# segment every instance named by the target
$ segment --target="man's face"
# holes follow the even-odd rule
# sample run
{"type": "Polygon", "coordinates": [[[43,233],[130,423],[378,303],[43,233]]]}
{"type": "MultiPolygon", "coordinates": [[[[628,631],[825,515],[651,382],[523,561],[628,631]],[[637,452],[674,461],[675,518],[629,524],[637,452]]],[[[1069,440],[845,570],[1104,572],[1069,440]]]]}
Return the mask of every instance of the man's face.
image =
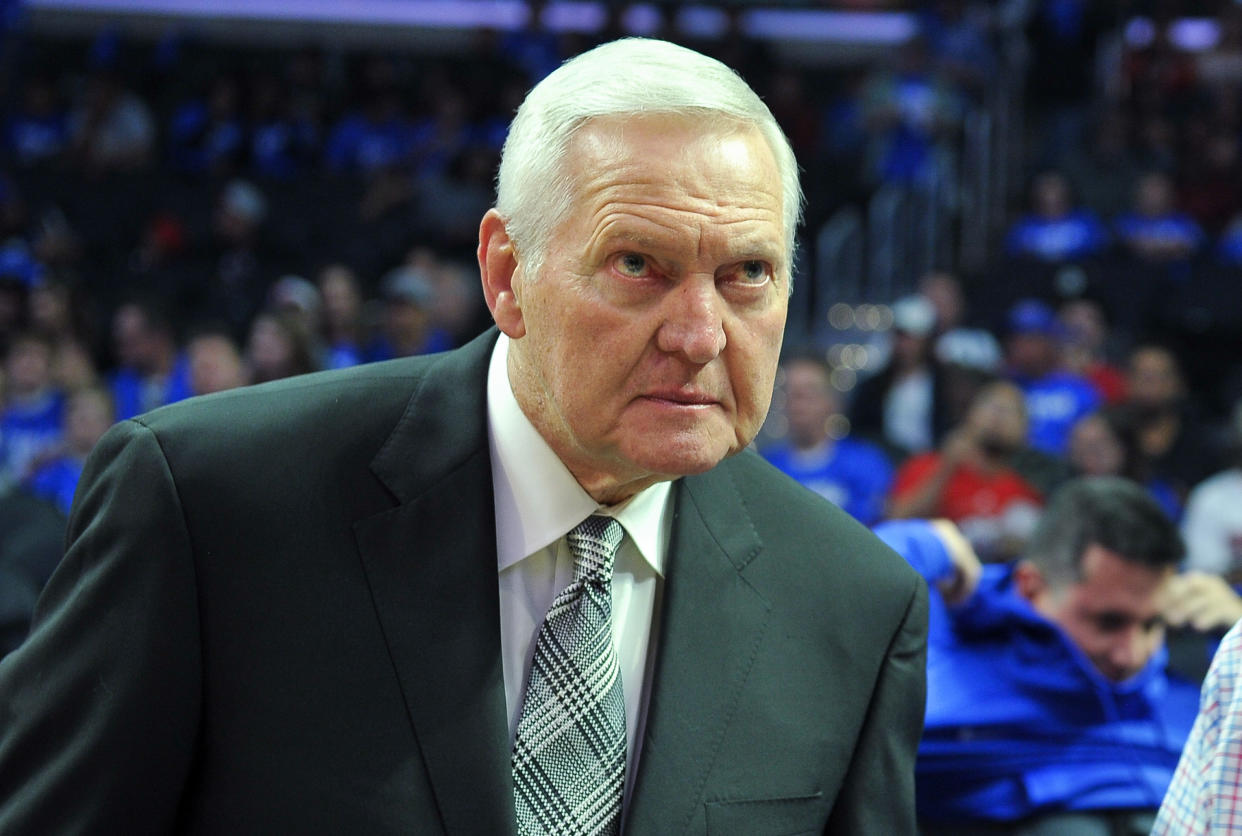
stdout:
{"type": "Polygon", "coordinates": [[[1083,554],[1081,580],[1062,589],[1050,591],[1032,603],[1044,616],[1058,625],[1085,654],[1103,675],[1113,681],[1122,681],[1138,673],[1162,644],[1165,627],[1160,616],[1160,599],[1164,586],[1173,573],[1173,568],[1154,569],[1124,560],[1121,555],[1092,543],[1083,554]]]}
{"type": "Polygon", "coordinates": [[[670,117],[600,118],[584,126],[571,142],[566,163],[577,179],[572,212],[551,234],[540,274],[526,275],[520,253],[512,282],[517,315],[497,322],[514,338],[508,367],[515,394],[527,415],[586,490],[599,501],[618,501],[653,482],[707,470],[751,441],[763,422],[769,406],[785,320],[789,282],[780,180],[773,156],[758,132],[740,129],[704,132],[703,126],[670,117]]]}
{"type": "Polygon", "coordinates": [[[1168,352],[1159,348],[1145,348],[1137,351],[1131,356],[1127,379],[1131,401],[1144,405],[1163,406],[1172,403],[1182,394],[1182,383],[1176,362],[1168,352]]]}
{"type": "Polygon", "coordinates": [[[785,410],[789,425],[790,436],[796,446],[807,447],[814,446],[826,438],[829,418],[840,409],[824,370],[815,364],[804,361],[795,361],[788,366],[785,375],[785,410]]]}

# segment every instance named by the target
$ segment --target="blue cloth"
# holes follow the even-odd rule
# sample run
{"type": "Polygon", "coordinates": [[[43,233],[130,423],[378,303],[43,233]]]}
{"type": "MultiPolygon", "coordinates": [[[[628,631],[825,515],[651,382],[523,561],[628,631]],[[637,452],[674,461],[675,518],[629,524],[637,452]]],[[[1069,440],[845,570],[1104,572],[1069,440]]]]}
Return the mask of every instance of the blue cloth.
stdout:
{"type": "Polygon", "coordinates": [[[886,455],[876,446],[863,441],[845,438],[821,449],[804,453],[787,444],[772,446],[762,451],[762,455],[773,465],[805,486],[829,500],[865,524],[870,525],[880,521],[884,512],[884,504],[894,477],[894,468],[886,455]]]}
{"type": "Polygon", "coordinates": [[[63,438],[63,421],[65,398],[59,391],[52,391],[32,402],[11,405],[0,414],[0,483],[8,481],[16,482],[25,479],[41,459],[57,448],[63,438]]]}
{"type": "Polygon", "coordinates": [[[1080,209],[1071,212],[1062,218],[1049,219],[1031,215],[1022,217],[1011,227],[1006,236],[1005,247],[1009,254],[1017,256],[1028,256],[1051,262],[1071,261],[1098,254],[1106,248],[1109,240],[1106,228],[1094,213],[1080,209]]]}
{"type": "Polygon", "coordinates": [[[252,129],[250,141],[250,164],[254,171],[264,176],[281,178],[293,175],[307,164],[314,154],[317,138],[314,126],[304,121],[278,118],[257,123],[252,129]]]}
{"type": "Polygon", "coordinates": [[[29,489],[34,495],[52,502],[63,513],[68,515],[71,507],[75,491],[83,470],[84,460],[66,456],[53,460],[36,471],[29,481],[29,489]]]}
{"type": "Polygon", "coordinates": [[[350,115],[342,119],[330,134],[325,151],[327,161],[334,170],[357,170],[368,173],[406,162],[412,153],[415,141],[414,128],[410,121],[399,117],[376,123],[360,115],[350,115]]]}
{"type": "MultiPolygon", "coordinates": [[[[977,591],[964,606],[951,611],[933,594],[928,657],[928,701],[925,730],[916,768],[919,815],[930,821],[1010,821],[1049,812],[1156,808],[1164,794],[1198,709],[1198,688],[1165,673],[1167,655],[1162,648],[1137,675],[1119,684],[1105,679],[1061,630],[1034,611],[1014,588],[1011,566],[986,565],[977,591]]],[[[930,582],[950,575],[952,564],[930,528],[918,520],[878,525],[876,532],[930,582]]]]}
{"type": "Polygon", "coordinates": [[[1177,244],[1192,250],[1199,248],[1205,242],[1205,234],[1196,222],[1187,214],[1177,212],[1155,217],[1148,217],[1133,213],[1126,213],[1117,218],[1114,223],[1118,238],[1125,242],[1143,240],[1177,244]]]}
{"type": "Polygon", "coordinates": [[[1101,404],[1100,394],[1085,378],[1066,372],[1054,372],[1040,378],[1034,379],[1016,377],[1013,382],[1023,390],[1028,416],[1028,441],[1032,447],[1063,458],[1067,452],[1070,430],[1079,419],[1097,410],[1101,404]]]}
{"type": "Polygon", "coordinates": [[[46,116],[36,116],[25,114],[14,115],[5,128],[5,143],[9,152],[18,163],[24,165],[35,164],[57,156],[65,150],[69,142],[68,120],[64,113],[57,113],[46,116]]]}
{"type": "Polygon", "coordinates": [[[124,368],[118,369],[111,378],[110,387],[116,409],[116,421],[124,420],[174,402],[190,397],[193,393],[191,386],[188,359],[182,354],[177,360],[170,374],[163,380],[145,380],[134,369],[124,368]]]}
{"type": "Polygon", "coordinates": [[[173,164],[180,170],[192,173],[207,172],[220,163],[229,161],[239,156],[245,141],[245,132],[240,119],[231,119],[220,122],[213,121],[206,102],[201,101],[192,101],[182,104],[173,115],[170,123],[169,136],[170,154],[173,164]]]}

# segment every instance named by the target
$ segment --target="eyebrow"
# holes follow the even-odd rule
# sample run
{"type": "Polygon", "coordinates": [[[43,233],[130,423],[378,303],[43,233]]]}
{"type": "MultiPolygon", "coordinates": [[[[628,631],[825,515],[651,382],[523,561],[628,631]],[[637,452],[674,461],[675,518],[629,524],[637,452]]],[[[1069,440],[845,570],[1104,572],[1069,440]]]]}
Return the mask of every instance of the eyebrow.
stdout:
{"type": "MultiPolygon", "coordinates": [[[[678,248],[678,235],[670,232],[668,236],[655,235],[645,232],[618,230],[604,235],[597,239],[595,245],[601,252],[619,247],[657,254],[663,254],[678,248]]],[[[739,236],[729,239],[727,258],[731,262],[741,262],[753,260],[768,262],[777,266],[782,266],[784,251],[780,245],[756,239],[739,236]]],[[[680,259],[672,259],[675,264],[680,264],[680,259]]]]}

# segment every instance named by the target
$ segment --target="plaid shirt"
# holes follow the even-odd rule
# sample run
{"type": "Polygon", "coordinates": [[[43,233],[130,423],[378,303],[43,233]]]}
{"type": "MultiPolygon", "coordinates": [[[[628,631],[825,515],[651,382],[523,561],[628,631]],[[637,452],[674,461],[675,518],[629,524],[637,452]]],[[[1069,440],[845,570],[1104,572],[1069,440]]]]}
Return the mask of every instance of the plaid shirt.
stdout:
{"type": "Polygon", "coordinates": [[[1152,836],[1215,836],[1242,835],[1242,622],[1238,622],[1222,641],[1203,684],[1199,713],[1157,817],[1152,836]]]}

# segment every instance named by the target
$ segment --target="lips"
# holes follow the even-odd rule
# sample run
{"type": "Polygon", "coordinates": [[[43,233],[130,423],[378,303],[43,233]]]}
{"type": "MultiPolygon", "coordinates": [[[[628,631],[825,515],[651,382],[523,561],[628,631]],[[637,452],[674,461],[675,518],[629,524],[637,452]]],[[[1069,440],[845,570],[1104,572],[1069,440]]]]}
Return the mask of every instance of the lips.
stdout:
{"type": "Polygon", "coordinates": [[[701,390],[681,387],[673,389],[662,389],[645,393],[644,397],[651,400],[668,402],[679,406],[709,406],[718,404],[720,400],[701,390]]]}

